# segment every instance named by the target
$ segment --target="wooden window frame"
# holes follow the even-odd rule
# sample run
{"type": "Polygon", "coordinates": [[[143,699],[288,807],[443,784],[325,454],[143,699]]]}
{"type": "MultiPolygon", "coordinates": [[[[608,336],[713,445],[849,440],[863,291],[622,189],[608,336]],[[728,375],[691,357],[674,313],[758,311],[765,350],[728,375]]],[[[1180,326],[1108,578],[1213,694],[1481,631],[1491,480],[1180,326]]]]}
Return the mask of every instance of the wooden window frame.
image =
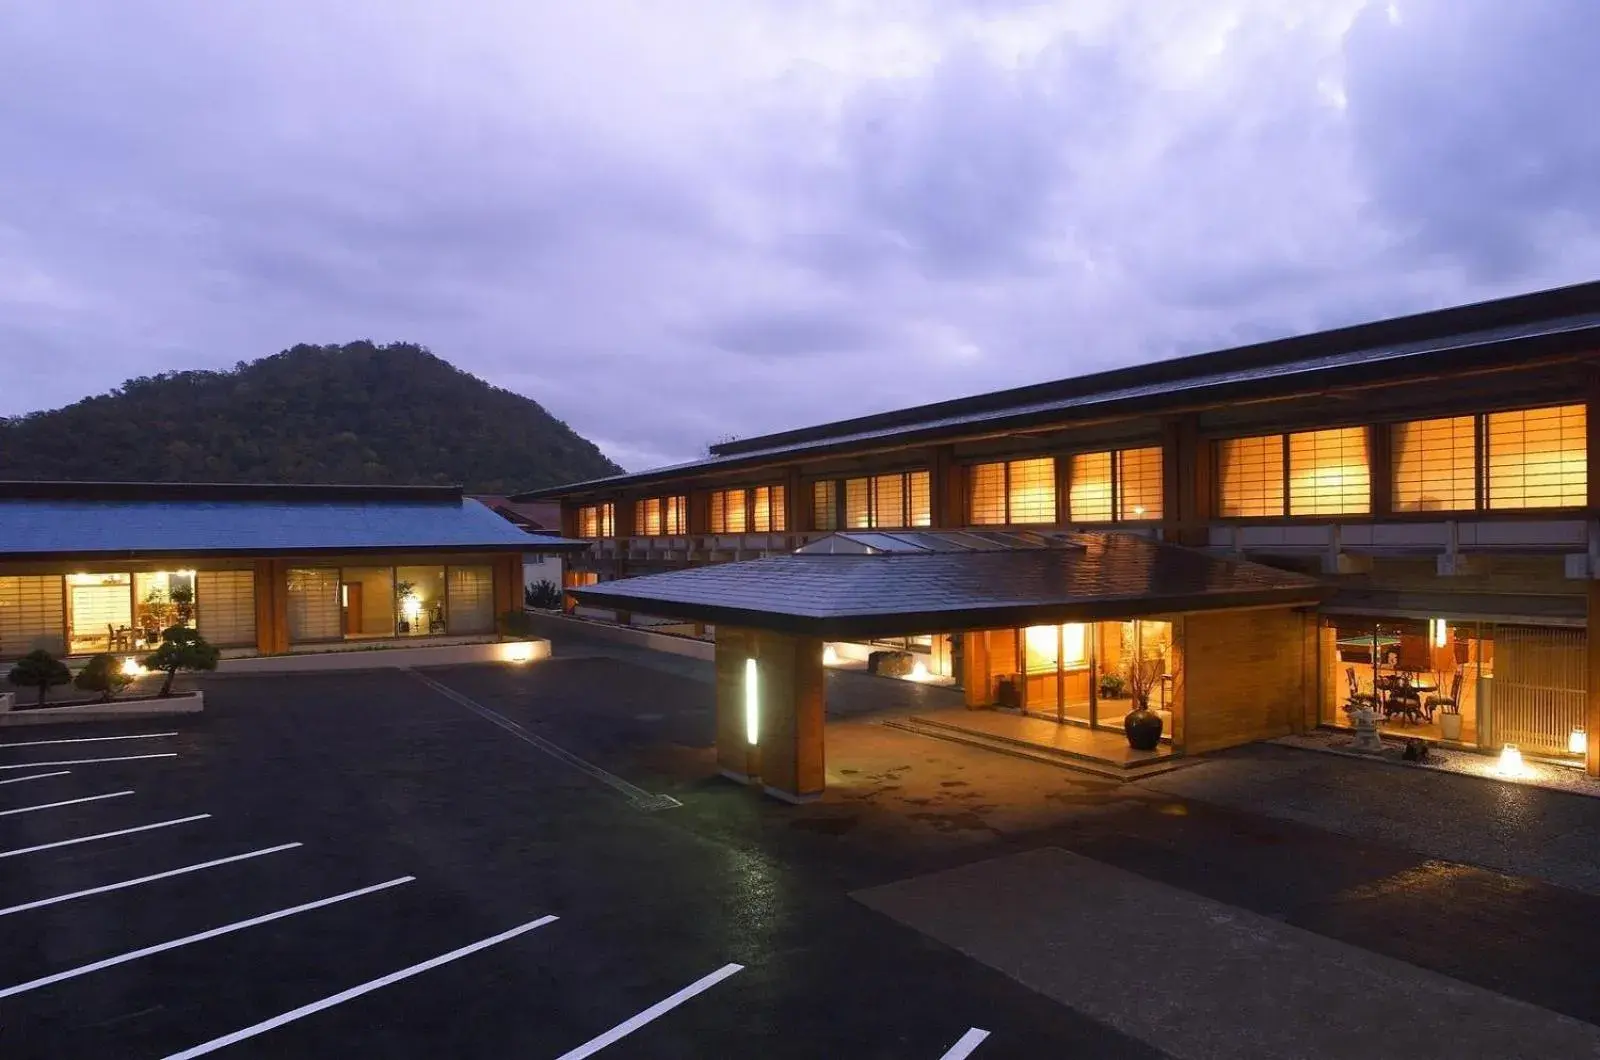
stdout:
{"type": "Polygon", "coordinates": [[[759,533],[787,533],[787,484],[782,482],[770,482],[740,487],[728,487],[711,490],[707,505],[709,533],[716,535],[729,535],[759,533]],[[726,496],[736,493],[743,494],[744,530],[726,530],[726,496]],[[756,497],[759,491],[765,491],[768,529],[755,530],[756,497]],[[716,514],[720,504],[722,511],[722,526],[718,528],[716,514]]]}
{"type": "Polygon", "coordinates": [[[1056,455],[1059,481],[1057,511],[1059,525],[1105,526],[1110,525],[1154,525],[1162,522],[1167,506],[1165,472],[1165,445],[1158,441],[1152,444],[1135,444],[1106,448],[1079,449],[1056,455]],[[1157,480],[1161,495],[1161,507],[1158,514],[1124,518],[1121,514],[1124,498],[1124,476],[1123,459],[1125,454],[1153,450],[1161,456],[1157,480]],[[1109,498],[1109,517],[1102,519],[1079,519],[1073,509],[1072,494],[1074,462],[1080,457],[1103,455],[1108,456],[1109,498]],[[1066,497],[1065,518],[1061,518],[1061,497],[1066,497]]]}
{"type": "MultiPolygon", "coordinates": [[[[963,504],[966,527],[1029,527],[1061,525],[1062,503],[1062,454],[1052,452],[1039,454],[971,461],[963,465],[963,504]],[[1047,521],[1038,520],[1022,523],[1015,522],[1012,510],[1012,465],[1036,460],[1048,460],[1052,461],[1053,517],[1047,521]],[[973,504],[973,480],[976,467],[1001,466],[1001,497],[1004,521],[997,523],[979,523],[974,519],[973,504]]],[[[1070,467],[1070,456],[1066,460],[1070,467]]]]}

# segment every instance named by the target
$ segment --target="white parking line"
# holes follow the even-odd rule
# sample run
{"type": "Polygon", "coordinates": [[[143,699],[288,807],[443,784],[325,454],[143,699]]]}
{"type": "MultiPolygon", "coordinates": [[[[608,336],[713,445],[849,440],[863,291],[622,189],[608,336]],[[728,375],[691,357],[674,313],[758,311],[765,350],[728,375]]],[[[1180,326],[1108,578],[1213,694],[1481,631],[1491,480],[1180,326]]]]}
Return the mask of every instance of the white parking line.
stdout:
{"type": "Polygon", "coordinates": [[[373,991],[495,945],[557,920],[556,916],[546,916],[517,927],[341,992],[169,1056],[164,1060],[190,1060],[266,1032],[373,991]]]}
{"type": "Polygon", "coordinates": [[[0,817],[77,804],[130,795],[134,793],[131,789],[123,791],[92,796],[0,811],[0,817]]]}
{"type": "Polygon", "coordinates": [[[634,1016],[630,1019],[562,1056],[557,1060],[583,1060],[651,1022],[677,1006],[742,970],[743,966],[736,963],[730,963],[634,1016]]]}
{"type": "Polygon", "coordinates": [[[12,784],[39,779],[69,775],[71,770],[63,770],[49,773],[38,774],[4,780],[0,780],[0,785],[12,784]]]}
{"type": "Polygon", "coordinates": [[[941,1056],[940,1060],[963,1060],[971,1055],[976,1049],[989,1035],[988,1031],[980,1029],[974,1027],[968,1030],[948,1051],[941,1056]]]}
{"type": "Polygon", "coordinates": [[[29,981],[0,990],[0,999],[13,996],[111,967],[194,943],[206,940],[390,888],[413,881],[415,877],[405,876],[377,884],[284,909],[202,932],[135,950],[86,965],[29,981]]]}
{"type": "Polygon", "coordinates": [[[77,765],[177,757],[175,752],[93,759],[71,760],[0,765],[0,770],[5,770],[41,768],[65,765],[77,765]]]}
{"type": "Polygon", "coordinates": [[[518,723],[435,680],[414,670],[407,670],[411,675],[441,694],[532,746],[603,783],[624,795],[636,809],[651,811],[681,807],[681,803],[671,796],[651,793],[585,760],[536,734],[530,732],[518,723]]]}
{"type": "Polygon", "coordinates": [[[0,858],[4,858],[130,834],[201,820],[209,818],[211,814],[199,814],[192,816],[109,832],[85,836],[7,851],[0,851],[0,858]]]}
{"type": "Polygon", "coordinates": [[[0,749],[16,747],[24,747],[128,740],[156,738],[176,736],[178,732],[163,732],[157,733],[49,740],[8,743],[0,743],[0,749]]]}
{"type": "Polygon", "coordinates": [[[285,844],[153,874],[138,878],[100,886],[50,898],[35,901],[0,909],[0,917],[94,895],[127,888],[159,880],[300,847],[302,843],[292,842],[285,844]]]}

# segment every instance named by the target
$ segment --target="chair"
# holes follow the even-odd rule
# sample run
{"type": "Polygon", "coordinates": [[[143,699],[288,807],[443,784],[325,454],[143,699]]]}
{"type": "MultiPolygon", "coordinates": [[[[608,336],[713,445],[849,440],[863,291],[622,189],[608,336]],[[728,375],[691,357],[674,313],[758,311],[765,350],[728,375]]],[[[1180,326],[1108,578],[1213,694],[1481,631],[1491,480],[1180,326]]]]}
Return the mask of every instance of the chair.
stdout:
{"type": "Polygon", "coordinates": [[[1399,717],[1410,722],[1422,723],[1424,713],[1420,694],[1407,677],[1401,677],[1395,684],[1384,706],[1385,718],[1399,717]]]}
{"type": "Polygon", "coordinates": [[[1463,677],[1463,669],[1457,668],[1452,675],[1449,696],[1431,696],[1428,704],[1430,721],[1433,708],[1458,708],[1463,677]]]}
{"type": "Polygon", "coordinates": [[[1349,687],[1349,698],[1345,707],[1347,711],[1363,708],[1375,709],[1378,705],[1378,700],[1376,695],[1369,693],[1364,693],[1359,690],[1359,684],[1353,667],[1346,667],[1346,674],[1349,687]]]}

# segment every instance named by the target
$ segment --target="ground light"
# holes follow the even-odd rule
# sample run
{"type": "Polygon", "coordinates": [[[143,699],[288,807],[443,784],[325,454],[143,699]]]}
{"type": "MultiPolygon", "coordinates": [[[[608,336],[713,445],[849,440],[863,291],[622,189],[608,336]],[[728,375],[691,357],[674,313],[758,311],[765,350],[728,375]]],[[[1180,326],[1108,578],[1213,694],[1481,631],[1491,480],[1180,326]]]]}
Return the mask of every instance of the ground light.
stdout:
{"type": "Polygon", "coordinates": [[[523,663],[532,662],[534,655],[534,644],[530,642],[512,642],[504,645],[501,653],[503,661],[514,663],[523,663]]]}
{"type": "Polygon", "coordinates": [[[125,676],[132,677],[139,677],[148,673],[147,669],[135,658],[130,656],[123,659],[120,669],[125,676]]]}
{"type": "Polygon", "coordinates": [[[1521,753],[1516,744],[1505,744],[1500,754],[1497,772],[1506,777],[1523,777],[1526,772],[1521,753]]]}
{"type": "Polygon", "coordinates": [[[837,652],[831,644],[824,645],[822,659],[823,666],[836,666],[840,660],[837,652]]]}
{"type": "Polygon", "coordinates": [[[930,679],[931,675],[926,665],[922,660],[918,659],[914,664],[909,677],[912,681],[924,682],[930,679]]]}
{"type": "Polygon", "coordinates": [[[759,731],[759,712],[758,687],[759,683],[757,663],[754,658],[747,658],[745,669],[745,719],[748,744],[753,746],[757,744],[759,731]]]}
{"type": "Polygon", "coordinates": [[[1587,755],[1587,743],[1586,730],[1581,727],[1574,727],[1569,734],[1568,745],[1568,752],[1577,755],[1587,755]]]}

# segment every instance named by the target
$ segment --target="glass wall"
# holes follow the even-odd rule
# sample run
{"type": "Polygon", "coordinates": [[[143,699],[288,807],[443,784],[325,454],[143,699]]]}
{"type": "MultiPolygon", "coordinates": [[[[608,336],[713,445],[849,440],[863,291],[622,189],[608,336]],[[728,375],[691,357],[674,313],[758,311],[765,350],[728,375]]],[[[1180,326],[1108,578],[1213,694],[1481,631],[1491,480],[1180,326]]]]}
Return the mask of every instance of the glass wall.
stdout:
{"type": "Polygon", "coordinates": [[[68,648],[69,654],[86,654],[135,649],[133,590],[133,576],[126,572],[76,573],[66,576],[68,648]]]}
{"type": "Polygon", "coordinates": [[[199,571],[195,578],[197,630],[211,643],[218,646],[239,646],[254,645],[256,641],[256,623],[254,593],[254,572],[250,570],[223,570],[219,571],[199,571]]]}
{"type": "Polygon", "coordinates": [[[422,636],[447,632],[445,567],[441,566],[409,566],[395,568],[394,597],[396,608],[395,634],[399,636],[422,636]]]}
{"type": "Polygon", "coordinates": [[[395,635],[396,594],[393,568],[385,567],[344,567],[340,572],[341,633],[347,639],[391,637],[395,635]]]}
{"type": "Polygon", "coordinates": [[[457,634],[489,633],[495,630],[495,621],[492,568],[488,566],[450,566],[448,570],[448,608],[449,632],[457,634]]]}
{"type": "Polygon", "coordinates": [[[336,568],[291,568],[287,575],[287,612],[290,642],[296,644],[323,642],[341,639],[342,633],[340,598],[340,571],[336,568]]]}
{"type": "Polygon", "coordinates": [[[1442,619],[1416,620],[1340,616],[1323,622],[1322,723],[1339,726],[1350,726],[1349,710],[1358,703],[1375,704],[1380,728],[1393,734],[1478,745],[1488,738],[1484,730],[1487,702],[1493,687],[1497,659],[1493,625],[1442,619]]]}
{"type": "MultiPolygon", "coordinates": [[[[1172,631],[1171,622],[1134,620],[1118,622],[1072,623],[1028,627],[1017,632],[1015,666],[1024,687],[1022,705],[1030,712],[1070,723],[1120,730],[1125,716],[1133,707],[1133,691],[1142,684],[1148,691],[1150,708],[1163,714],[1170,731],[1169,709],[1172,685],[1172,631]]],[[[990,665],[1001,668],[1001,660],[995,659],[990,665]]]]}
{"type": "Polygon", "coordinates": [[[171,626],[194,627],[196,610],[196,573],[192,571],[137,572],[133,577],[133,600],[136,634],[144,644],[159,644],[162,631],[171,626]]]}
{"type": "Polygon", "coordinates": [[[15,658],[38,648],[61,654],[65,649],[63,634],[65,623],[63,578],[59,575],[43,576],[0,576],[0,657],[15,658]]]}

